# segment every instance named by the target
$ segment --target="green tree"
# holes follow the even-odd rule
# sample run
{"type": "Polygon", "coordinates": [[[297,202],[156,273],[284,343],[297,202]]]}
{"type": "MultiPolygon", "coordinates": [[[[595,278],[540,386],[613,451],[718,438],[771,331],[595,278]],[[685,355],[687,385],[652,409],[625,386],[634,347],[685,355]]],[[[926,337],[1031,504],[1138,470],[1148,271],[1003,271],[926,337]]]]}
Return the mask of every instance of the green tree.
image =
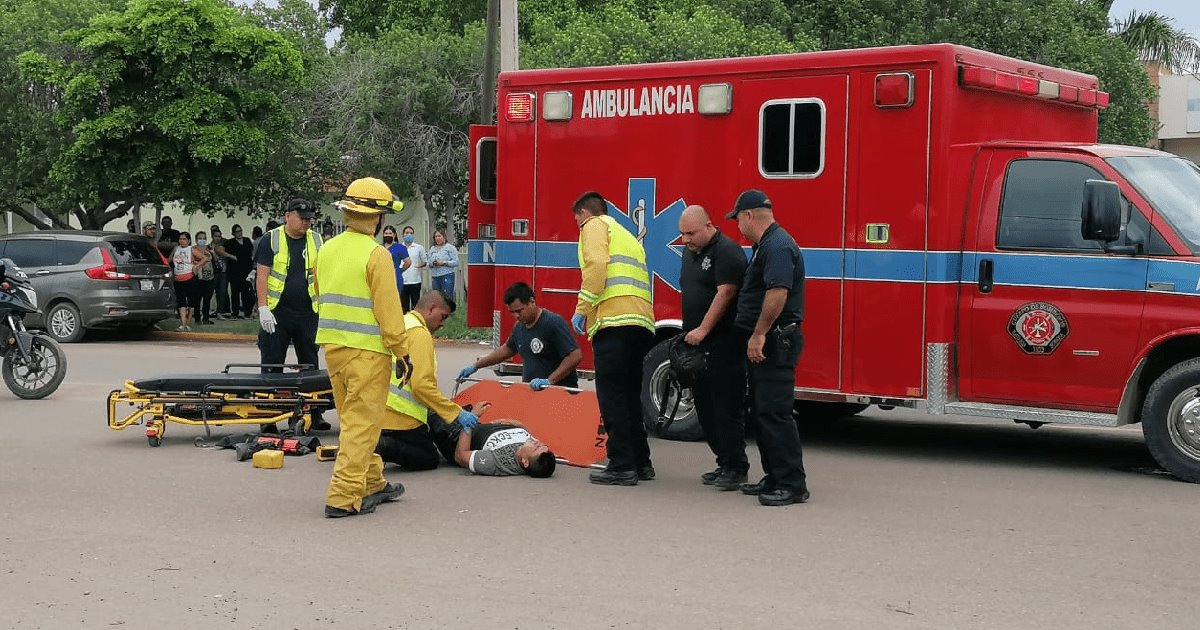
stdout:
{"type": "Polygon", "coordinates": [[[78,49],[64,57],[31,51],[20,58],[22,75],[58,92],[57,123],[71,132],[71,143],[54,159],[50,177],[76,197],[83,208],[77,215],[83,227],[98,227],[122,214],[134,202],[182,201],[188,209],[243,207],[262,202],[264,189],[282,197],[276,173],[268,172],[273,143],[292,132],[290,113],[279,94],[286,85],[304,80],[301,54],[282,36],[260,26],[222,0],[131,0],[123,12],[102,14],[68,38],[78,49]]]}
{"type": "Polygon", "coordinates": [[[91,18],[122,3],[116,0],[11,0],[0,6],[0,209],[10,211],[36,226],[45,226],[35,209],[45,210],[54,227],[70,228],[66,220],[75,200],[71,195],[60,194],[60,186],[50,178],[52,159],[70,144],[70,133],[55,123],[54,113],[60,102],[60,93],[20,77],[17,56],[32,49],[53,57],[65,56],[73,48],[62,34],[86,25],[91,18]]]}
{"type": "Polygon", "coordinates": [[[1154,92],[1135,54],[1110,31],[1103,3],[1084,0],[813,0],[791,3],[795,19],[818,39],[822,49],[942,42],[948,41],[1044,64],[1077,70],[1099,76],[1101,88],[1110,93],[1110,107],[1100,113],[1100,140],[1106,142],[1143,145],[1153,137],[1154,127],[1144,104],[1154,92]]]}
{"type": "MultiPolygon", "coordinates": [[[[406,31],[424,33],[447,33],[462,36],[468,26],[484,19],[486,15],[488,0],[458,0],[451,2],[440,0],[320,0],[319,7],[333,25],[341,27],[347,35],[377,37],[396,28],[406,31]]],[[[521,10],[525,11],[525,4],[521,3],[521,10]]]]}
{"type": "MultiPolygon", "coordinates": [[[[1200,43],[1188,32],[1175,27],[1173,19],[1155,12],[1145,12],[1131,11],[1125,18],[1111,20],[1110,31],[1116,35],[1136,54],[1139,61],[1158,65],[1179,73],[1200,73],[1200,43]]],[[[1080,0],[1083,2],[1098,5],[1106,15],[1110,14],[1114,0],[1080,0]]]]}
{"type": "Polygon", "coordinates": [[[314,120],[324,132],[319,141],[337,149],[345,172],[338,174],[339,179],[372,175],[385,179],[399,196],[419,195],[434,222],[447,228],[447,239],[459,243],[467,190],[468,127],[481,105],[483,24],[469,25],[462,35],[429,34],[396,28],[375,39],[351,37],[320,92],[326,96],[314,113],[314,120]]]}

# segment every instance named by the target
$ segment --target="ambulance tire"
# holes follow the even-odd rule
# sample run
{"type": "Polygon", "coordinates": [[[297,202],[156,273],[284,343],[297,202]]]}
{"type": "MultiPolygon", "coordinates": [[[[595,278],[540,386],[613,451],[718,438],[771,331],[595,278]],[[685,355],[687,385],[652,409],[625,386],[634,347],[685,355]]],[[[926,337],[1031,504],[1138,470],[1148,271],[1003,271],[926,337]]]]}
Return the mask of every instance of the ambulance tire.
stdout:
{"type": "Polygon", "coordinates": [[[1165,469],[1176,477],[1187,482],[1200,483],[1200,359],[1191,359],[1169,369],[1154,382],[1147,395],[1142,412],[1142,426],[1145,443],[1152,456],[1165,469]]]}
{"type": "MultiPolygon", "coordinates": [[[[669,366],[667,354],[668,341],[663,341],[654,346],[647,354],[643,364],[642,390],[641,397],[644,424],[648,434],[662,439],[680,441],[697,441],[704,438],[704,433],[695,411],[690,389],[684,389],[674,421],[664,428],[659,428],[659,415],[671,412],[671,408],[659,409],[664,403],[662,392],[663,382],[667,377],[669,366]]],[[[674,396],[669,394],[665,403],[674,408],[674,396]]]]}

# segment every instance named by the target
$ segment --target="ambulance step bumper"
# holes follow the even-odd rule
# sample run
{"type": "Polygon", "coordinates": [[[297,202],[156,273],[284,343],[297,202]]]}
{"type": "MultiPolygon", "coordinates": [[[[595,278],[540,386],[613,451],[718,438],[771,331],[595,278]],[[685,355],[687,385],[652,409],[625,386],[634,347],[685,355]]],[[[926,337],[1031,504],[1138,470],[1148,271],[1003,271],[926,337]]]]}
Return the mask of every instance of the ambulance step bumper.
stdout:
{"type": "Polygon", "coordinates": [[[960,402],[951,402],[944,405],[944,413],[959,415],[1013,420],[1027,422],[1067,424],[1112,427],[1119,426],[1118,415],[1112,414],[1029,407],[984,403],[960,402]]]}

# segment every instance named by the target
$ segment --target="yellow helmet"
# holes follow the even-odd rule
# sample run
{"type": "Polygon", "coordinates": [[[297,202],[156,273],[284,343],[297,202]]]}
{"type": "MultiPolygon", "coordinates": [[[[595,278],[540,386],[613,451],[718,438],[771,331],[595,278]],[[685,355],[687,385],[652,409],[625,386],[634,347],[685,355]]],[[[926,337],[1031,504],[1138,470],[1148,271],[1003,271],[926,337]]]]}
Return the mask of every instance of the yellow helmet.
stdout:
{"type": "Polygon", "coordinates": [[[341,210],[371,215],[396,213],[403,209],[403,203],[396,198],[388,186],[380,179],[369,177],[355,180],[346,189],[343,200],[336,204],[341,210]]]}

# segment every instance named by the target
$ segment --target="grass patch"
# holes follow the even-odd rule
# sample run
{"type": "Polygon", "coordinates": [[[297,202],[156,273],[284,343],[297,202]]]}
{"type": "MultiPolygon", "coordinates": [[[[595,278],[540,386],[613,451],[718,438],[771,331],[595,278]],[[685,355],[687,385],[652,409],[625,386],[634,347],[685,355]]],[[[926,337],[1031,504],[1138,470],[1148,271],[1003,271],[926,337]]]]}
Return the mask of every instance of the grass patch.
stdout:
{"type": "Polygon", "coordinates": [[[492,328],[471,328],[466,326],[465,317],[465,308],[460,308],[445,321],[441,329],[436,332],[435,337],[441,338],[478,341],[489,341],[492,336],[492,328]]]}

